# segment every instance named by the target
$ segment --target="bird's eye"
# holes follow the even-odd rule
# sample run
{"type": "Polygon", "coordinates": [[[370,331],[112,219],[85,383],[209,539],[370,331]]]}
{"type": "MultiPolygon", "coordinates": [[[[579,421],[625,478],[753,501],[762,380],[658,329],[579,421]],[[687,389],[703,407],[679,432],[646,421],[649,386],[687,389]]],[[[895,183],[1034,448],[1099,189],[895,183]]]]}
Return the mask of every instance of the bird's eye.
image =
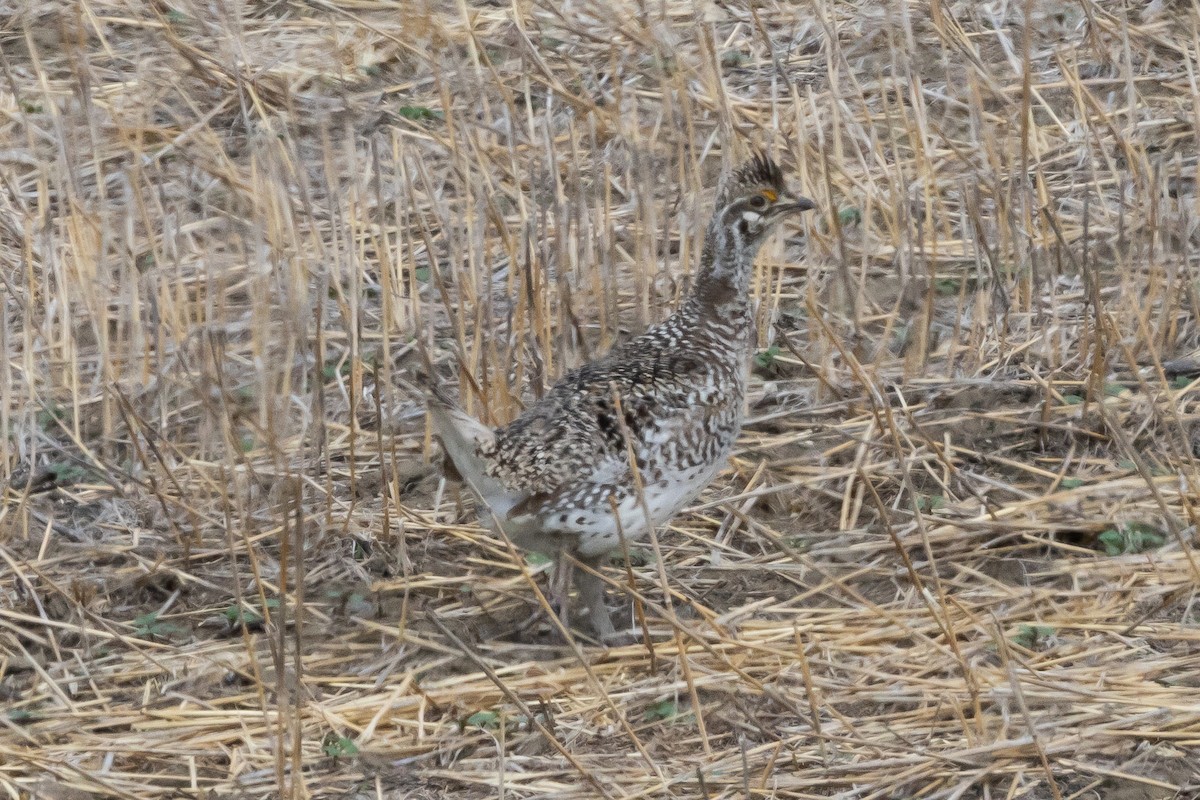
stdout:
{"type": "Polygon", "coordinates": [[[762,195],[755,195],[749,200],[751,207],[758,209],[764,208],[767,203],[766,197],[762,195]]]}

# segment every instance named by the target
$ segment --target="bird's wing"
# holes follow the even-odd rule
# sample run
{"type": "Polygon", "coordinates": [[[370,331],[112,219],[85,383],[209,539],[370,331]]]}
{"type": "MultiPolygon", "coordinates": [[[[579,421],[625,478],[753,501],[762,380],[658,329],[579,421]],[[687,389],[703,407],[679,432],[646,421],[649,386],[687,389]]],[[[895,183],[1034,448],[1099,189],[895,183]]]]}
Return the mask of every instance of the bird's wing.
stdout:
{"type": "Polygon", "coordinates": [[[455,467],[499,519],[522,516],[545,503],[605,485],[621,484],[627,479],[629,455],[626,433],[633,441],[635,451],[640,440],[653,435],[677,415],[693,410],[696,372],[709,369],[703,359],[668,347],[651,333],[632,340],[601,359],[568,373],[541,399],[508,425],[493,431],[461,410],[436,383],[419,388],[425,396],[436,432],[455,467]]]}
{"type": "Polygon", "coordinates": [[[613,462],[628,466],[627,434],[636,446],[657,427],[667,423],[676,412],[690,411],[694,399],[689,394],[693,371],[706,366],[677,354],[642,352],[641,357],[630,361],[618,353],[569,373],[545,397],[513,422],[496,432],[495,442],[481,449],[489,461],[489,473],[512,489],[522,489],[533,495],[554,494],[577,484],[612,481],[613,462]]]}

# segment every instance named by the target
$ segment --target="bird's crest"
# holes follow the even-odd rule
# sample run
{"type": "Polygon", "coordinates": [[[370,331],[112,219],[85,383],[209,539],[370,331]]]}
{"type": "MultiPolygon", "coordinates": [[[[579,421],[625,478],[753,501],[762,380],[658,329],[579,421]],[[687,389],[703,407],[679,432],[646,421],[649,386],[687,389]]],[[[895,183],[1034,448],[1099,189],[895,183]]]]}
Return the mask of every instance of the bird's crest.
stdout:
{"type": "Polygon", "coordinates": [[[782,193],[785,188],[784,176],[781,169],[772,159],[761,152],[757,152],[726,175],[721,182],[718,194],[718,206],[723,205],[740,195],[765,187],[772,189],[777,193],[782,193]]]}

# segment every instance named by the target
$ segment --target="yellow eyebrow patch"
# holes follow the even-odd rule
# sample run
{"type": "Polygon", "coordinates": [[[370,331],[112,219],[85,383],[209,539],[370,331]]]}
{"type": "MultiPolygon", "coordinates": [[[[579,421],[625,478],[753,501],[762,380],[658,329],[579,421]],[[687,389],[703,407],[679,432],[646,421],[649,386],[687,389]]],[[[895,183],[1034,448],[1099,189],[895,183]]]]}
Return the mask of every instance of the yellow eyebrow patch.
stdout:
{"type": "Polygon", "coordinates": [[[770,189],[764,189],[761,193],[767,200],[773,203],[779,198],[776,192],[770,189]]]}

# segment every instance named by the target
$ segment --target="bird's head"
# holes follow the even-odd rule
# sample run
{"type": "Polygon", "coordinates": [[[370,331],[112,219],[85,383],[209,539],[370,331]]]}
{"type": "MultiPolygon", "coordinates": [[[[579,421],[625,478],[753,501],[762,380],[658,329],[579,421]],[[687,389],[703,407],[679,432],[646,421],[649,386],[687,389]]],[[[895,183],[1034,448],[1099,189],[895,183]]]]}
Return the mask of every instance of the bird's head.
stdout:
{"type": "Polygon", "coordinates": [[[744,244],[756,246],[762,242],[779,221],[790,215],[815,208],[813,201],[790,192],[785,183],[782,171],[770,158],[760,154],[743,163],[726,178],[718,195],[717,212],[722,225],[735,233],[744,244]]]}

